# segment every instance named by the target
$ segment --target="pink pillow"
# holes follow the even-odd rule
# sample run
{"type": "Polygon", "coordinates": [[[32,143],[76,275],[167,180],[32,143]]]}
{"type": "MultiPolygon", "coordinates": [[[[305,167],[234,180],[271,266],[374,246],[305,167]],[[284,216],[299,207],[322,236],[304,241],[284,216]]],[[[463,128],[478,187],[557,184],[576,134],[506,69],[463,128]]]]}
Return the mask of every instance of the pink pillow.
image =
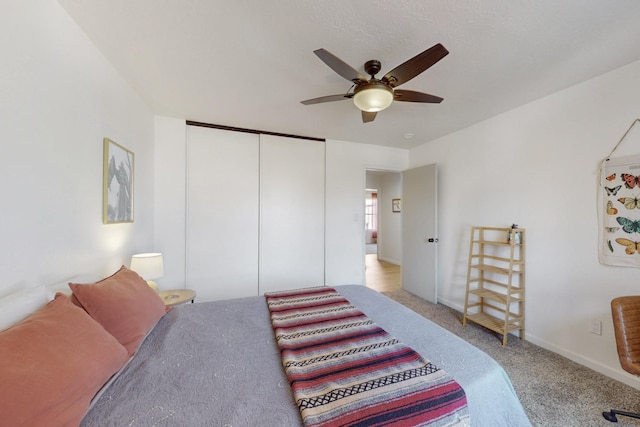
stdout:
{"type": "Polygon", "coordinates": [[[0,424],[10,426],[32,426],[36,425],[77,426],[88,409],[91,400],[108,379],[124,365],[128,358],[127,350],[83,310],[72,304],[64,294],[57,294],[55,299],[21,322],[0,333],[0,400],[2,407],[0,424]]]}
{"type": "Polygon", "coordinates": [[[93,284],[69,284],[74,296],[91,317],[97,321],[123,345],[131,355],[135,354],[138,347],[147,334],[159,320],[168,310],[161,298],[137,273],[122,266],[116,273],[93,284]]]}

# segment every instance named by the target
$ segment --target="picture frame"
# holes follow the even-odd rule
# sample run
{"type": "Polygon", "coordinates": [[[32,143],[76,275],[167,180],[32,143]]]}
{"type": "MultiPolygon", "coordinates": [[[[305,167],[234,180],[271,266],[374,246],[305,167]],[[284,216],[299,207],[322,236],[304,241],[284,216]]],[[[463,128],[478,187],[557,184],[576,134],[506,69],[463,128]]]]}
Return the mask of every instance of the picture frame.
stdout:
{"type": "Polygon", "coordinates": [[[104,138],[103,143],[103,224],[128,223],[133,222],[134,218],[133,191],[134,193],[134,164],[135,156],[133,152],[108,138],[104,138]]]}
{"type": "Polygon", "coordinates": [[[395,213],[400,213],[401,211],[401,199],[399,198],[395,198],[397,199],[392,199],[392,212],[395,213]]]}

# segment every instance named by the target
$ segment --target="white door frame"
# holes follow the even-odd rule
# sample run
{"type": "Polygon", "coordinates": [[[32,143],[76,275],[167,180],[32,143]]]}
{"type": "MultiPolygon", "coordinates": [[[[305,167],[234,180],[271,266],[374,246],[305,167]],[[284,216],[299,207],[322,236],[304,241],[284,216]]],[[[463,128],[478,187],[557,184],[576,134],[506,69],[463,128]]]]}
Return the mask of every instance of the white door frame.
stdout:
{"type": "MultiPolygon", "coordinates": [[[[362,195],[362,211],[363,223],[364,225],[365,205],[365,201],[367,186],[367,172],[373,172],[397,174],[401,176],[403,170],[382,169],[365,167],[363,175],[363,184],[361,193],[362,195]]],[[[363,225],[362,230],[362,237],[361,239],[362,253],[361,257],[362,261],[362,273],[363,283],[366,284],[366,231],[363,225]]],[[[378,189],[378,224],[380,224],[380,219],[387,215],[391,214],[391,206],[383,206],[380,202],[380,189],[378,189]]],[[[390,260],[383,257],[382,259],[386,261],[401,264],[401,257],[397,260],[390,260]]],[[[400,230],[399,232],[400,246],[402,246],[401,240],[402,238],[400,230]]],[[[380,254],[380,246],[378,246],[378,257],[380,254]]],[[[382,238],[384,242],[384,234],[382,238]]],[[[377,235],[380,237],[380,233],[377,235]]]]}

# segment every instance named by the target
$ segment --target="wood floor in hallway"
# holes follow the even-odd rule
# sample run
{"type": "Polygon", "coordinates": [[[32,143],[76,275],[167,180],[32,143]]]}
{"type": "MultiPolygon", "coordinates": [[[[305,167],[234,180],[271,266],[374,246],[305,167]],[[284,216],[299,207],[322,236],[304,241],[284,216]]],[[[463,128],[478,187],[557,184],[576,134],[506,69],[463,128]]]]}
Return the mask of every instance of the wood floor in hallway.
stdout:
{"type": "Polygon", "coordinates": [[[382,260],[378,260],[376,254],[367,254],[365,260],[366,286],[380,292],[402,289],[401,280],[401,273],[400,266],[382,260]]]}

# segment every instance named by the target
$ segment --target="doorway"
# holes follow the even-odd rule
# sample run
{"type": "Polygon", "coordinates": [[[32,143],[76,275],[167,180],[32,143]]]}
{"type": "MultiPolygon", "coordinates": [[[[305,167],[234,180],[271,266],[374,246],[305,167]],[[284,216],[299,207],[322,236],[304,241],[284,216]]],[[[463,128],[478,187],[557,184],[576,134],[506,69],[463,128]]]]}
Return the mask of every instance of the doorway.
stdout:
{"type": "Polygon", "coordinates": [[[366,188],[364,198],[365,214],[364,265],[366,286],[381,292],[402,288],[401,269],[401,250],[402,246],[401,213],[393,211],[392,205],[394,199],[400,199],[402,191],[402,174],[398,172],[373,170],[366,170],[366,188]]]}

